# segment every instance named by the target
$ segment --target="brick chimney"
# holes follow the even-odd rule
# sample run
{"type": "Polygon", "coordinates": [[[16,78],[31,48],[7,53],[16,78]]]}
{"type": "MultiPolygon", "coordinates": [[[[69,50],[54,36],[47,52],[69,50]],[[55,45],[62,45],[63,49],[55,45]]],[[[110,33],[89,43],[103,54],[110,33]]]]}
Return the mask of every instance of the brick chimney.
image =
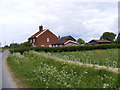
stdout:
{"type": "Polygon", "coordinates": [[[41,25],[40,24],[39,29],[40,32],[43,31],[43,26],[41,25]]]}
{"type": "Polygon", "coordinates": [[[58,40],[60,37],[61,36],[58,36],[58,40]]]}

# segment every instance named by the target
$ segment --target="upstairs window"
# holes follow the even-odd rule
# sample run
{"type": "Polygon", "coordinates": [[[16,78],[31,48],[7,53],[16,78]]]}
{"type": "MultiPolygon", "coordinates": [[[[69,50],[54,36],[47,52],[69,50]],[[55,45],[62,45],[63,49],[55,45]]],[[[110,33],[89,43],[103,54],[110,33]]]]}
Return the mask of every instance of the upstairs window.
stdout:
{"type": "Polygon", "coordinates": [[[49,38],[47,38],[47,42],[49,42],[49,38]]]}
{"type": "Polygon", "coordinates": [[[30,43],[32,43],[32,39],[31,38],[30,43]]]}
{"type": "Polygon", "coordinates": [[[33,43],[35,43],[35,39],[33,39],[33,43]]]}

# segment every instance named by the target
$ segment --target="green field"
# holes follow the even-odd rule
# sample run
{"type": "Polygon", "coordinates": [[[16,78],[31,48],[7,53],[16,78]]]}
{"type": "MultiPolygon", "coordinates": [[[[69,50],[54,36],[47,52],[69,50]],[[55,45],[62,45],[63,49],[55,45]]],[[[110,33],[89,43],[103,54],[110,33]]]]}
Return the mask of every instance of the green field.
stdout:
{"type": "MultiPolygon", "coordinates": [[[[49,57],[45,57],[46,53],[40,52],[42,53],[40,53],[32,51],[31,52],[27,52],[22,55],[19,53],[15,53],[10,55],[7,60],[10,67],[15,76],[24,86],[24,87],[37,88],[114,88],[119,87],[118,76],[119,74],[104,70],[100,69],[101,70],[97,70],[93,68],[83,67],[85,66],[79,66],[61,62],[49,57]]],[[[64,53],[59,53],[61,55],[75,55],[75,57],[79,56],[81,52],[66,52],[64,53]]],[[[91,51],[91,52],[96,53],[98,53],[103,52],[98,50],[99,51],[94,50],[96,51],[91,51]]],[[[89,50],[87,54],[87,50],[85,55],[90,54],[90,51],[89,50]]],[[[107,56],[109,59],[109,55],[106,54],[107,56]]],[[[57,53],[54,53],[55,56],[57,53]]],[[[105,56],[101,57],[101,58],[105,57],[105,56]]],[[[50,52],[49,54],[51,55],[50,52]]],[[[117,61],[116,59],[115,61],[117,61]]],[[[115,51],[116,53],[116,50],[115,51]]],[[[85,54],[85,51],[84,52],[85,54]]],[[[48,53],[47,54],[48,56],[48,53]]]]}
{"type": "Polygon", "coordinates": [[[118,59],[118,49],[108,49],[104,50],[98,50],[84,51],[72,52],[68,52],[54,53],[46,53],[49,55],[56,57],[61,58],[65,60],[69,60],[76,61],[84,63],[93,64],[97,64],[102,66],[106,66],[116,68],[117,67],[118,59]]]}

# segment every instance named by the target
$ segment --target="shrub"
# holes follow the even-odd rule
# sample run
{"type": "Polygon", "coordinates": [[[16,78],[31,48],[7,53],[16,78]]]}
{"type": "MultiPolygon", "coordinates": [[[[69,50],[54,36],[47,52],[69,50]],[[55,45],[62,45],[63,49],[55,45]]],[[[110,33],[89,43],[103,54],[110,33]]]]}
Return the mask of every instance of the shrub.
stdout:
{"type": "Polygon", "coordinates": [[[21,43],[20,46],[21,47],[32,47],[32,43],[28,42],[23,42],[25,43],[21,43]]]}
{"type": "Polygon", "coordinates": [[[89,45],[79,46],[75,46],[61,47],[22,47],[11,49],[10,50],[11,53],[16,52],[20,52],[22,54],[26,51],[35,50],[33,51],[37,51],[40,52],[38,51],[51,52],[61,52],[74,51],[78,51],[89,50],[102,49],[107,49],[116,48],[120,48],[120,44],[104,44],[100,45],[89,45]]]}

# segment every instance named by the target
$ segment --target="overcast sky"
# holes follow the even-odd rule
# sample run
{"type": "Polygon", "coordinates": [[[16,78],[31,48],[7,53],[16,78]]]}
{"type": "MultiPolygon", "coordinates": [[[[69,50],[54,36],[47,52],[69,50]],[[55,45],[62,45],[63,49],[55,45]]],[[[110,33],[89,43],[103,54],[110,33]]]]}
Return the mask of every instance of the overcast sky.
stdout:
{"type": "Polygon", "coordinates": [[[113,32],[117,34],[118,32],[118,2],[82,2],[78,0],[72,0],[68,1],[62,0],[61,1],[55,0],[49,1],[51,0],[4,0],[0,0],[0,41],[2,45],[7,44],[14,42],[19,43],[26,41],[32,35],[38,31],[38,27],[42,24],[46,30],[46,28],[47,28],[57,35],[64,36],[70,35],[74,37],[76,39],[81,38],[87,42],[92,39],[99,39],[103,32],[113,32]]]}

